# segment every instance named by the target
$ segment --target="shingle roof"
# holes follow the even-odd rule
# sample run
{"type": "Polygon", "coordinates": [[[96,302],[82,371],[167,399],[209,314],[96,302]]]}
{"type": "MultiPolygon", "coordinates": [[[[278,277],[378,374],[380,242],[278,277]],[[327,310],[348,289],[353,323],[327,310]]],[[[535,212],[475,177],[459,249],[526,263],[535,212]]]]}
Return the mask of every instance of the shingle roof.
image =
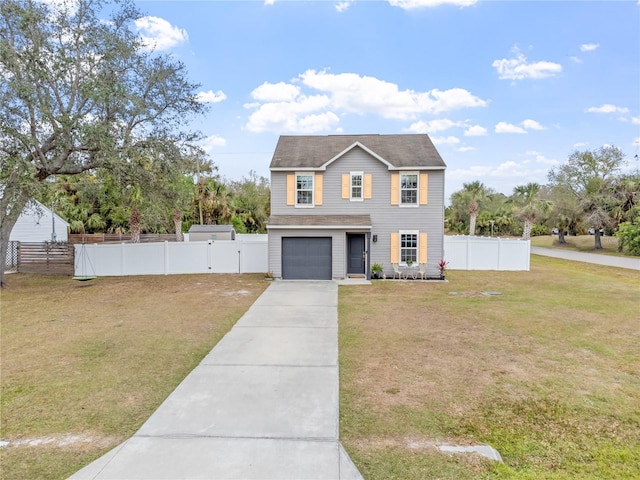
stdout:
{"type": "Polygon", "coordinates": [[[320,168],[353,145],[358,142],[390,165],[390,168],[446,168],[445,163],[429,138],[426,134],[375,135],[339,135],[317,136],[280,136],[270,165],[270,169],[320,168]]]}
{"type": "Polygon", "coordinates": [[[267,228],[276,227],[296,226],[315,227],[321,227],[325,228],[330,227],[371,227],[371,219],[370,215],[272,215],[267,222],[267,228]]]}

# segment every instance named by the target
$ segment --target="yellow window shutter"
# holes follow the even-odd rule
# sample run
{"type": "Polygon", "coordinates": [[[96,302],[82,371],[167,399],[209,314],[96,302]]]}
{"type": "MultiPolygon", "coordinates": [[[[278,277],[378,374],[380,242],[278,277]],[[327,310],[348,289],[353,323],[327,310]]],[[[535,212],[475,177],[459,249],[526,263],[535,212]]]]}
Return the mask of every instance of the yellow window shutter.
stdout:
{"type": "Polygon", "coordinates": [[[424,173],[425,174],[420,174],[419,179],[419,205],[428,205],[428,174],[424,173]]]}
{"type": "Polygon", "coordinates": [[[372,197],[372,174],[364,174],[364,199],[371,199],[372,197]]]}
{"type": "Polygon", "coordinates": [[[295,205],[295,175],[293,174],[288,174],[287,177],[287,205],[295,205]]]}
{"type": "Polygon", "coordinates": [[[428,259],[427,255],[428,235],[427,233],[420,233],[419,236],[419,263],[427,263],[427,259],[428,259]]]}
{"type": "Polygon", "coordinates": [[[391,243],[390,262],[393,263],[399,263],[399,233],[391,233],[391,243]]]}
{"type": "Polygon", "coordinates": [[[342,199],[349,199],[350,197],[350,175],[348,174],[342,174],[342,199]]]}
{"type": "Polygon", "coordinates": [[[391,175],[391,205],[399,205],[399,174],[395,173],[391,175]]]}
{"type": "Polygon", "coordinates": [[[323,175],[319,174],[314,174],[314,203],[318,206],[322,205],[323,201],[323,175]]]}

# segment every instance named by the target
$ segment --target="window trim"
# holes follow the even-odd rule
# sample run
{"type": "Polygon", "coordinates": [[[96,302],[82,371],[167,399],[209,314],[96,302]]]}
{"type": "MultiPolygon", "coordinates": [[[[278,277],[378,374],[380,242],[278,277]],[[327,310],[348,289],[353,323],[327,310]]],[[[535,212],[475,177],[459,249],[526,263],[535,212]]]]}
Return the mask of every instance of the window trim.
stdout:
{"type": "Polygon", "coordinates": [[[415,254],[415,261],[413,262],[414,266],[419,264],[420,256],[420,234],[419,230],[400,230],[398,237],[398,262],[400,266],[407,266],[406,260],[403,260],[403,249],[409,249],[414,250],[415,254]],[[403,247],[403,235],[415,235],[416,243],[415,247],[403,247]]]}
{"type": "Polygon", "coordinates": [[[408,207],[410,208],[419,207],[420,203],[420,175],[418,171],[400,171],[398,177],[398,205],[401,207],[408,207]],[[416,178],[416,185],[415,189],[403,189],[402,182],[403,176],[407,176],[410,175],[414,175],[416,178]],[[415,202],[411,203],[403,202],[403,191],[415,191],[415,202]]]}
{"type": "Polygon", "coordinates": [[[315,176],[314,172],[294,172],[294,182],[295,208],[313,208],[315,205],[315,176]],[[311,177],[311,185],[309,189],[298,189],[298,179],[300,176],[311,177]],[[310,203],[299,203],[299,192],[303,192],[310,191],[311,193],[311,199],[310,203]]]}
{"type": "Polygon", "coordinates": [[[364,200],[364,172],[360,171],[349,172],[349,197],[350,201],[360,202],[364,200]],[[360,197],[353,197],[353,191],[354,187],[353,182],[354,177],[356,177],[359,176],[361,182],[359,187],[360,189],[360,197]]]}

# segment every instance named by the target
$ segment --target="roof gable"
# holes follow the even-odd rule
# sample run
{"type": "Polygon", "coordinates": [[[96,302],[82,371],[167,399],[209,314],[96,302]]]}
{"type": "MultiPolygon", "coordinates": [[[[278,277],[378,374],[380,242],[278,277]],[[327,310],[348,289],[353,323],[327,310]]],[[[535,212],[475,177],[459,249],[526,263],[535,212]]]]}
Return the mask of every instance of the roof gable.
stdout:
{"type": "Polygon", "coordinates": [[[412,169],[445,169],[446,165],[432,143],[427,134],[401,134],[397,135],[339,135],[317,136],[280,136],[270,166],[271,171],[300,169],[317,170],[325,170],[330,164],[356,147],[360,147],[372,156],[386,165],[389,170],[412,169]]]}

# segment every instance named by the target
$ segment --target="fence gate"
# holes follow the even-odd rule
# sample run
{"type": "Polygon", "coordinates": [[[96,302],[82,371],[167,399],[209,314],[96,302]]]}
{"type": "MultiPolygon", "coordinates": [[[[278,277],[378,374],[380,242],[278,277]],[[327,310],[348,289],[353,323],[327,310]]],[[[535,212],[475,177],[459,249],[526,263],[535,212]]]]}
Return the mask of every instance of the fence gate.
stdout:
{"type": "Polygon", "coordinates": [[[17,270],[21,273],[52,274],[57,274],[74,275],[74,249],[73,245],[65,242],[56,242],[34,243],[19,242],[18,249],[18,261],[17,270]]]}

